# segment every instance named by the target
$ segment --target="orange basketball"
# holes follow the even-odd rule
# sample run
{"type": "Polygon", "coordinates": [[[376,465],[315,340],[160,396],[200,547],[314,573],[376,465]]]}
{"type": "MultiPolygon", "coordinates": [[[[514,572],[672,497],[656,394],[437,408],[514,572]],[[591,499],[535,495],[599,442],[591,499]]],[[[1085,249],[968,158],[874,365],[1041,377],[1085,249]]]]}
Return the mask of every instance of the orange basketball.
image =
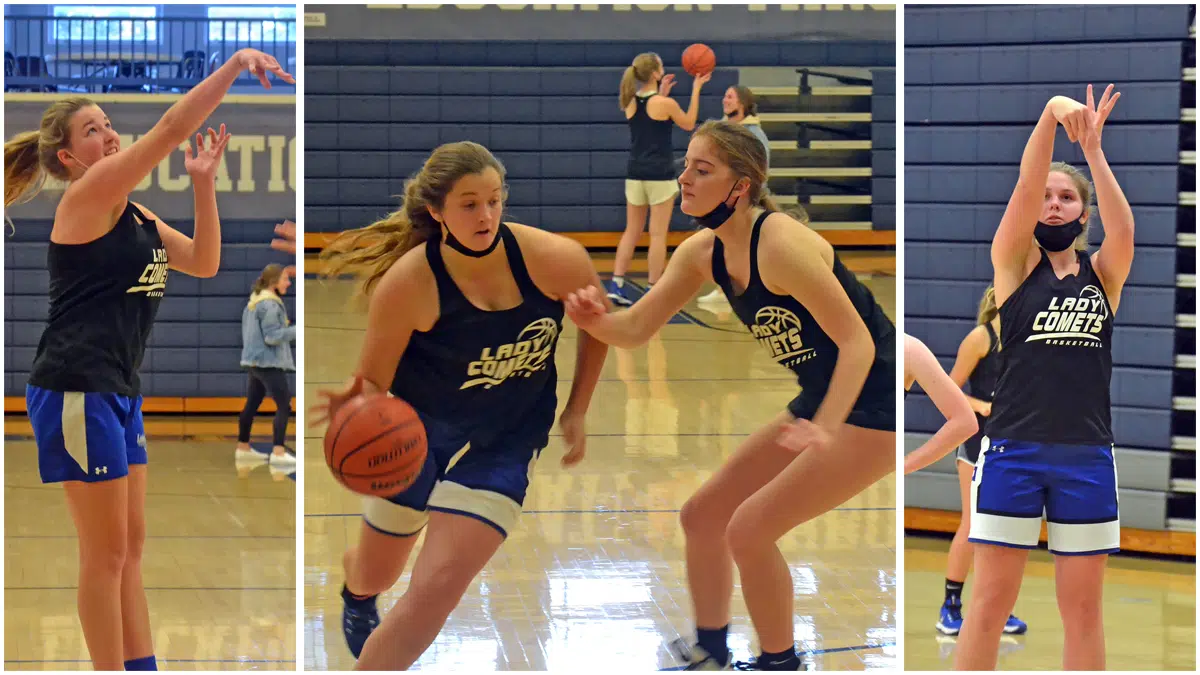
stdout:
{"type": "Polygon", "coordinates": [[[715,54],[710,47],[702,43],[695,43],[686,48],[682,57],[682,66],[686,72],[693,76],[703,75],[712,72],[716,66],[715,54]]]}
{"type": "Polygon", "coordinates": [[[393,496],[407,490],[420,474],[425,462],[427,451],[426,431],[415,410],[401,399],[379,394],[355,397],[342,406],[334,416],[326,432],[324,441],[325,459],[335,478],[351,491],[359,494],[386,497],[393,496]]]}

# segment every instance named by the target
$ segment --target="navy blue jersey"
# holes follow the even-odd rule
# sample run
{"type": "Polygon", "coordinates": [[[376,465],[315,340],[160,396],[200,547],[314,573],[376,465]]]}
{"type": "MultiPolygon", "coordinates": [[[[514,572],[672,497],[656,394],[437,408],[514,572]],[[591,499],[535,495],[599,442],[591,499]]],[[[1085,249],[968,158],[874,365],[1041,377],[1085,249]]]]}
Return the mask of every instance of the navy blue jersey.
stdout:
{"type": "Polygon", "coordinates": [[[168,273],[167,254],[154,220],[149,219],[130,201],[112,229],[100,238],[84,244],[48,244],[49,302],[48,321],[38,345],[29,380],[29,384],[53,392],[115,393],[132,398],[141,394],[138,373],[160,302],[165,292],[168,273]]]}
{"type": "Polygon", "coordinates": [[[656,94],[635,96],[635,112],[628,120],[631,137],[631,148],[627,168],[627,178],[634,180],[673,180],[677,177],[673,154],[673,132],[674,124],[671,119],[657,120],[650,117],[647,109],[648,103],[656,94]]]}
{"type": "Polygon", "coordinates": [[[1110,389],[1112,366],[1111,342],[1113,331],[1113,314],[1102,284],[1086,252],[1077,251],[1080,272],[1059,280],[1046,253],[1042,250],[1038,265],[999,309],[1001,325],[1001,366],[986,432],[989,438],[1061,444],[1099,445],[1112,443],[1110,389]]]}
{"type": "Polygon", "coordinates": [[[555,354],[564,314],[562,302],[545,296],[531,280],[515,236],[507,225],[501,224],[499,232],[510,268],[522,296],[522,303],[508,310],[484,311],[471,304],[447,272],[438,239],[425,243],[426,258],[435,277],[439,299],[439,317],[428,332],[415,331],[400,362],[390,390],[424,415],[454,427],[475,447],[491,445],[497,439],[511,439],[515,433],[540,449],[547,443],[557,404],[555,354]]]}

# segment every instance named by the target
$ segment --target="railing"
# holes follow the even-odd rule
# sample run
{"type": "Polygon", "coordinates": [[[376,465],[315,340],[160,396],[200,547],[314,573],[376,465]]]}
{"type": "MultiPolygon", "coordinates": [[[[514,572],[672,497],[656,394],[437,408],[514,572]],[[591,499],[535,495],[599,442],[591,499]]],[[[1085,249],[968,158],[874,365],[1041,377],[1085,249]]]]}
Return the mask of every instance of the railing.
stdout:
{"type": "MultiPolygon", "coordinates": [[[[5,91],[60,92],[181,92],[189,89],[218,68],[239,49],[254,48],[274,56],[286,71],[296,74],[296,23],[295,19],[255,18],[117,18],[5,17],[5,91]]],[[[273,79],[271,93],[295,94],[294,87],[273,79]]],[[[237,84],[257,84],[257,79],[244,72],[237,84]]]]}

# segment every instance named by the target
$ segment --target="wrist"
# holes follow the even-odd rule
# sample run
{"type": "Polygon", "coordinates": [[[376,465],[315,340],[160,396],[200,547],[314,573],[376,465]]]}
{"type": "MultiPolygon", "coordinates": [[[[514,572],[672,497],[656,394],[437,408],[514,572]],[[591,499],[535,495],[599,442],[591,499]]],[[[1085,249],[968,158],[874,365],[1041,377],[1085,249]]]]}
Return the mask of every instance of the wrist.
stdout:
{"type": "Polygon", "coordinates": [[[198,194],[204,194],[215,193],[215,175],[199,175],[189,174],[192,181],[194,191],[198,194]]]}

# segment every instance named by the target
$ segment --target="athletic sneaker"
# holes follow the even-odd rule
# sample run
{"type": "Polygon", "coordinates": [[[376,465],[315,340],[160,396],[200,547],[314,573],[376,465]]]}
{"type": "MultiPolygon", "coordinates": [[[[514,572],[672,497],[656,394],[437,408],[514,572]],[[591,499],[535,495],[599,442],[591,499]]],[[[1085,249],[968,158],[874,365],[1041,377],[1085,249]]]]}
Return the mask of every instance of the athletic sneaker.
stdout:
{"type": "Polygon", "coordinates": [[[272,453],[269,460],[271,464],[283,467],[294,467],[296,464],[296,457],[294,451],[285,446],[285,452],[281,455],[272,453]]]}
{"type": "Polygon", "coordinates": [[[1014,615],[1010,615],[1004,627],[1004,633],[1017,635],[1024,634],[1027,630],[1027,624],[1019,619],[1014,615]]]}
{"type": "Polygon", "coordinates": [[[239,448],[235,449],[235,462],[241,464],[268,461],[270,454],[269,452],[261,452],[252,447],[248,450],[244,450],[239,448]]]}
{"type": "Polygon", "coordinates": [[[936,625],[937,630],[943,634],[953,636],[958,635],[962,627],[963,622],[961,602],[953,602],[950,600],[945,600],[941,608],[938,621],[936,625]]]}
{"type": "Polygon", "coordinates": [[[618,285],[610,279],[602,281],[610,301],[619,306],[628,307],[634,303],[624,293],[624,288],[618,285]]]}
{"type": "Polygon", "coordinates": [[[714,671],[733,670],[732,652],[727,652],[726,665],[721,665],[719,661],[711,655],[708,651],[698,644],[690,644],[686,638],[681,637],[674,640],[668,645],[668,649],[677,659],[690,662],[683,670],[692,671],[714,671]]]}
{"type": "Polygon", "coordinates": [[[708,303],[729,302],[723,291],[719,286],[711,292],[697,299],[697,303],[708,303]]]}
{"type": "Polygon", "coordinates": [[[352,608],[347,600],[345,587],[343,589],[343,632],[349,649],[356,659],[360,656],[362,649],[370,635],[379,624],[380,620],[376,604],[377,596],[359,603],[357,608],[352,608]]]}

